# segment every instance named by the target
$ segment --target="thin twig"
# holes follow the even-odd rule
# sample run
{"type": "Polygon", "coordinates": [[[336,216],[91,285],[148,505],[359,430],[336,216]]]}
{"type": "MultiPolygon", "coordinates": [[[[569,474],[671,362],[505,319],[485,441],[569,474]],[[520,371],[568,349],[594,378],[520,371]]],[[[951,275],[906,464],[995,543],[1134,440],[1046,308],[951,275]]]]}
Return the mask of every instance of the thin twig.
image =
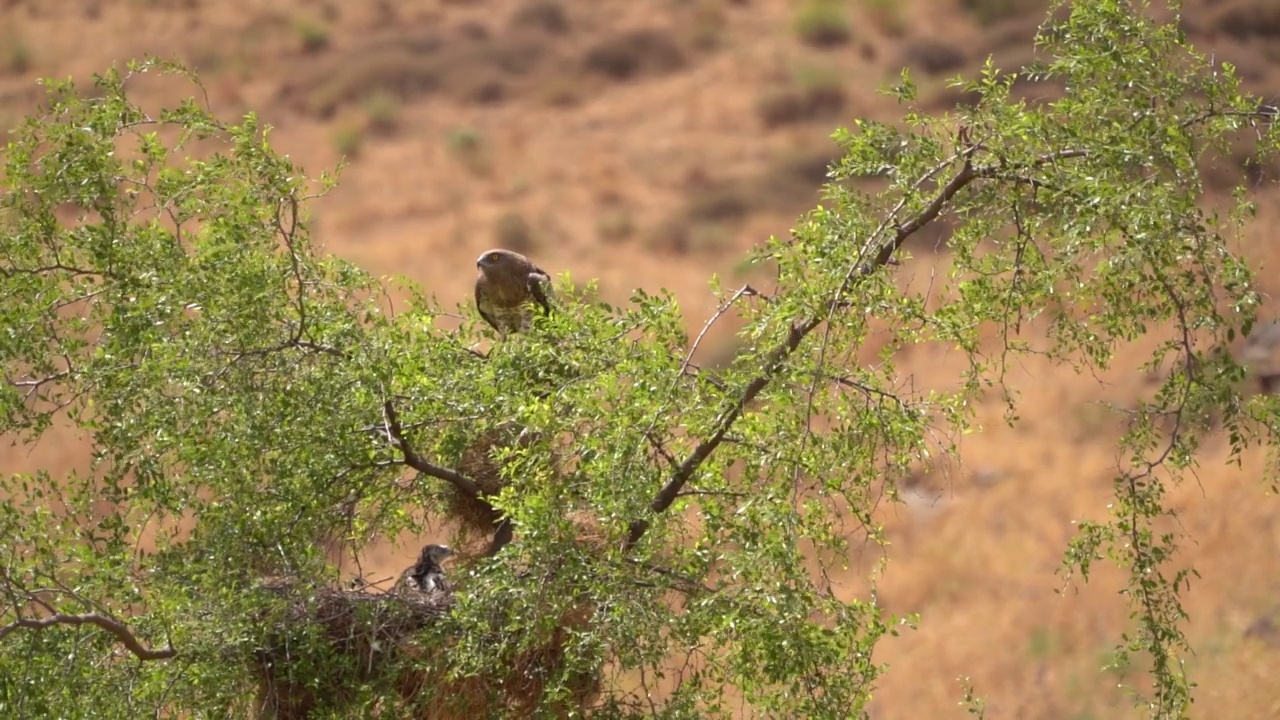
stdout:
{"type": "Polygon", "coordinates": [[[726,301],[721,304],[716,311],[705,323],[686,355],[680,368],[680,375],[684,374],[689,367],[692,359],[709,329],[742,297],[759,295],[757,291],[748,284],[744,284],[726,301]]]}

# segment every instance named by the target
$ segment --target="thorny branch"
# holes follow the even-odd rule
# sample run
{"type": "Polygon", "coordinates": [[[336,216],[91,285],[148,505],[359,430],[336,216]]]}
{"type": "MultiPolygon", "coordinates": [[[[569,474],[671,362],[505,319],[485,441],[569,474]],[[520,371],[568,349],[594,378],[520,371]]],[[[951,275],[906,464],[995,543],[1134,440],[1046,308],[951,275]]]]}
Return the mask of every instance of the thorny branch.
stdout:
{"type": "Polygon", "coordinates": [[[280,205],[272,222],[276,231],[284,242],[289,257],[291,274],[296,287],[293,302],[297,315],[297,321],[288,339],[266,347],[246,349],[233,352],[230,360],[214,377],[215,381],[219,379],[235,365],[246,358],[266,356],[292,348],[317,353],[325,354],[341,359],[348,359],[348,354],[337,348],[319,343],[307,338],[306,282],[296,246],[298,226],[299,198],[291,194],[280,199],[280,205]],[[288,223],[284,218],[288,206],[288,223]]]}
{"type": "Polygon", "coordinates": [[[298,315],[298,322],[291,339],[292,344],[301,341],[306,330],[306,287],[295,242],[298,220],[298,200],[292,193],[282,200],[273,221],[277,231],[286,245],[296,286],[295,304],[298,315]],[[287,201],[289,209],[289,223],[287,229],[282,218],[287,201]]]}
{"type": "Polygon", "coordinates": [[[707,321],[699,333],[681,365],[680,374],[682,375],[687,371],[694,356],[709,329],[741,298],[745,296],[757,296],[758,292],[748,284],[743,284],[728,300],[721,304],[715,313],[707,321]]]}
{"type": "Polygon", "coordinates": [[[86,276],[101,277],[114,279],[118,276],[107,270],[89,269],[66,265],[60,262],[52,264],[34,268],[0,267],[0,275],[11,277],[18,275],[37,275],[52,272],[65,272],[70,277],[86,276]]]}

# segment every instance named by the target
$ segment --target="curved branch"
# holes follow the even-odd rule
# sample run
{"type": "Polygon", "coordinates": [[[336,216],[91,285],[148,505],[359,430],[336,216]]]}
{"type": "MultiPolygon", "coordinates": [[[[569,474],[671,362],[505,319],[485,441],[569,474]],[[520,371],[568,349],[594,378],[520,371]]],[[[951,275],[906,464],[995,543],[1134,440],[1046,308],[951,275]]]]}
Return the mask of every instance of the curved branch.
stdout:
{"type": "Polygon", "coordinates": [[[41,619],[22,618],[0,627],[0,640],[20,628],[38,630],[57,625],[68,625],[75,626],[88,624],[96,626],[113,636],[135,656],[142,661],[170,659],[177,655],[177,650],[168,642],[164,648],[158,649],[147,647],[134,635],[124,623],[110,616],[95,612],[75,615],[59,613],[41,619]]]}
{"type": "MultiPolygon", "coordinates": [[[[491,510],[495,510],[485,497],[483,492],[473,480],[451,469],[436,465],[428,461],[416,452],[408,442],[398,414],[390,400],[385,400],[384,404],[385,426],[389,440],[402,452],[404,464],[428,476],[447,481],[465,495],[482,503],[491,510]]],[[[494,534],[486,554],[493,556],[512,540],[514,530],[510,518],[503,517],[495,522],[494,534]]]]}
{"type": "Polygon", "coordinates": [[[399,417],[391,401],[384,401],[384,409],[387,433],[393,444],[402,451],[404,464],[426,475],[448,482],[461,492],[469,497],[483,501],[481,490],[475,482],[454,470],[430,463],[413,449],[405,437],[399,417]]]}

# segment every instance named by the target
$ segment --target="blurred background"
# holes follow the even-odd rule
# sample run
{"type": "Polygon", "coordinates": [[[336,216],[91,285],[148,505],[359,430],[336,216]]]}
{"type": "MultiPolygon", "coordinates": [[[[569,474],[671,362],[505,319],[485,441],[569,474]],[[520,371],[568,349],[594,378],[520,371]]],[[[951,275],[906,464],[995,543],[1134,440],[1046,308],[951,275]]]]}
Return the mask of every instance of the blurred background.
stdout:
{"type": "MultiPolygon", "coordinates": [[[[717,273],[728,287],[748,281],[742,259],[749,246],[786,233],[800,213],[818,204],[834,128],[862,117],[896,122],[904,108],[877,90],[910,66],[925,110],[942,113],[967,99],[944,82],[959,73],[972,78],[989,55],[1008,72],[1033,59],[1033,36],[1048,3],[1037,0],[31,0],[0,0],[0,132],[37,108],[40,76],[89,78],[90,74],[147,53],[177,58],[200,71],[215,114],[232,121],[251,109],[274,128],[271,141],[314,176],[346,159],[340,186],[313,206],[315,236],[325,247],[376,274],[406,274],[447,307],[469,302],[475,257],[491,246],[519,250],[553,274],[569,271],[576,283],[598,278],[603,299],[622,303],[636,287],[675,291],[693,331],[715,310],[707,280],[717,273]]],[[[998,396],[978,411],[983,430],[962,438],[960,459],[911,479],[900,503],[881,510],[890,541],[877,599],[895,614],[919,613],[920,628],[882,642],[876,659],[892,664],[875,697],[874,718],[963,717],[961,676],[969,676],[992,718],[1139,718],[1121,684],[1146,685],[1142,664],[1108,663],[1128,618],[1116,572],[1100,568],[1086,587],[1065,587],[1056,571],[1076,520],[1106,517],[1120,421],[1101,402],[1124,404],[1152,390],[1157,379],[1131,371],[1148,347],[1135,347],[1101,378],[1026,359],[1010,370],[1009,382],[1021,394],[1021,423],[1007,427],[998,396]]],[[[1280,505],[1262,475],[1261,450],[1228,467],[1226,438],[1214,437],[1206,445],[1198,477],[1170,493],[1186,538],[1180,561],[1201,572],[1186,596],[1199,713],[1214,718],[1280,718],[1280,505]]],[[[1274,0],[1186,0],[1183,25],[1196,48],[1238,68],[1249,90],[1273,99],[1280,90],[1280,4],[1274,0]]],[[[1259,218],[1236,243],[1254,261],[1266,292],[1276,292],[1277,168],[1253,165],[1245,144],[1207,169],[1208,202],[1223,202],[1241,177],[1259,194],[1259,218]]],[[[64,472],[78,462],[82,440],[61,432],[32,447],[0,447],[0,470],[64,472]]],[[[965,364],[963,355],[934,347],[905,354],[899,365],[914,387],[947,386],[965,364]]],[[[907,283],[929,283],[945,250],[937,229],[909,248],[915,258],[899,269],[907,283]]],[[[843,579],[846,593],[866,597],[865,577],[884,556],[879,547],[859,546],[843,579]]],[[[371,550],[366,570],[395,572],[410,562],[417,548],[388,542],[371,550]]],[[[734,352],[732,332],[720,331],[705,346],[712,360],[734,352]]],[[[1053,97],[1053,86],[1019,85],[1026,97],[1053,97]]],[[[143,85],[152,102],[174,103],[161,86],[143,85]]]]}

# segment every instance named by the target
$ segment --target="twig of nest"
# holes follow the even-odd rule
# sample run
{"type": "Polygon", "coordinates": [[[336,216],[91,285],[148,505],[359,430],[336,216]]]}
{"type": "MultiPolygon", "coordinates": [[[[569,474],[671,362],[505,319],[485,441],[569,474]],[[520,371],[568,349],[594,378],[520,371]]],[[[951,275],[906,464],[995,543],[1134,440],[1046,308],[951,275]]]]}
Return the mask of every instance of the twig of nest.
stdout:
{"type": "MultiPolygon", "coordinates": [[[[417,642],[420,631],[444,620],[455,603],[452,595],[437,593],[382,593],[359,589],[313,588],[282,582],[263,584],[268,591],[288,600],[284,611],[268,633],[272,640],[251,659],[259,678],[257,717],[278,720],[300,720],[320,714],[353,712],[359,688],[372,688],[381,695],[377,703],[401,717],[443,720],[494,716],[504,711],[527,715],[540,707],[548,680],[561,671],[572,635],[588,623],[595,608],[588,604],[567,612],[549,638],[537,647],[521,651],[491,674],[446,680],[447,656],[452,643],[444,632],[433,642],[417,642]]],[[[580,673],[569,679],[570,695],[554,704],[552,715],[571,714],[589,706],[600,694],[600,678],[595,673],[580,673]]],[[[500,632],[501,618],[496,617],[493,632],[500,632]]]]}
{"type": "Polygon", "coordinates": [[[264,583],[263,588],[288,600],[288,605],[269,633],[271,640],[254,654],[253,663],[259,677],[258,716],[286,720],[307,717],[319,708],[339,708],[353,700],[352,688],[368,683],[392,688],[402,701],[411,701],[423,683],[422,649],[413,639],[419,631],[446,618],[455,601],[450,593],[372,592],[365,589],[305,588],[286,581],[264,583]],[[316,678],[316,672],[330,673],[332,677],[316,678]],[[316,634],[324,643],[315,644],[316,634]]]}

